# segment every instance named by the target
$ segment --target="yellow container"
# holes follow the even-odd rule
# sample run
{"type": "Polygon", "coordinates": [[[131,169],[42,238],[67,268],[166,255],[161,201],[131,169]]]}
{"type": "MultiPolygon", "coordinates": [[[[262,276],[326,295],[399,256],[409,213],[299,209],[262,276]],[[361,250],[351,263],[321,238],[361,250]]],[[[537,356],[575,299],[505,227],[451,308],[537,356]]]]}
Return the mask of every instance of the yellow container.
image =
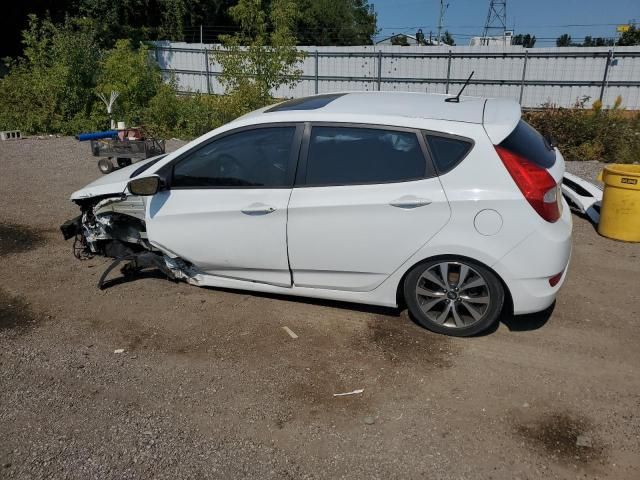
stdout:
{"type": "Polygon", "coordinates": [[[632,242],[640,242],[640,165],[611,164],[605,167],[597,178],[605,184],[601,208],[598,231],[601,235],[614,239],[632,242]]]}

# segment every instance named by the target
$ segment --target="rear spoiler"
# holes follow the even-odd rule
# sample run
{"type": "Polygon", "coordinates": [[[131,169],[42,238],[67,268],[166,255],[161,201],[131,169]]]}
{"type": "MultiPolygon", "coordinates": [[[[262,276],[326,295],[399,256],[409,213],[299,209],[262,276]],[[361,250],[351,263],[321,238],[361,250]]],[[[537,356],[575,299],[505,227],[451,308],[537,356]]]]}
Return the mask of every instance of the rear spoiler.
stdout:
{"type": "Polygon", "coordinates": [[[498,145],[514,130],[521,118],[521,107],[516,101],[504,98],[491,98],[486,100],[483,115],[483,126],[492,143],[498,145]]]}

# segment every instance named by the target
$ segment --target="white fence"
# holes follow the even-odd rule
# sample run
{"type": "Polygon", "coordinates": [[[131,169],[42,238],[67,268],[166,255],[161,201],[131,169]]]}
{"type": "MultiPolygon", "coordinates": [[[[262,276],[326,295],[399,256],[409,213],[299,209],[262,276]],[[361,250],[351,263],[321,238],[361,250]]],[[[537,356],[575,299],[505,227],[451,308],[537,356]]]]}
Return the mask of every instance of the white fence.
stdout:
{"type": "MultiPolygon", "coordinates": [[[[303,74],[300,82],[293,88],[282,88],[273,94],[279,97],[299,97],[322,93],[353,90],[415,91],[441,93],[455,93],[473,70],[474,77],[465,91],[466,95],[516,98],[525,107],[534,108],[549,102],[565,107],[573,105],[577,99],[587,96],[592,100],[602,99],[605,106],[612,105],[618,95],[622,96],[624,106],[629,109],[640,109],[640,47],[553,48],[525,49],[521,47],[408,47],[375,45],[351,47],[299,47],[307,53],[302,65],[303,74]]],[[[166,76],[173,75],[181,92],[224,93],[218,80],[220,66],[212,61],[210,53],[216,45],[170,42],[154,42],[155,57],[166,76]]]]}

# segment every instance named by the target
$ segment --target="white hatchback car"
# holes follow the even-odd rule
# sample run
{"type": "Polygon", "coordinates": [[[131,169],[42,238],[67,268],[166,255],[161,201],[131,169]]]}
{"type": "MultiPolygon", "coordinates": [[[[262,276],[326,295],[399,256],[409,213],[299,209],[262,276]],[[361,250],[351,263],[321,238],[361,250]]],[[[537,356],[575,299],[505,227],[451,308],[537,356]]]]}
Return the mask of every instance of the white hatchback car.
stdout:
{"type": "Polygon", "coordinates": [[[571,250],[571,216],[559,190],[564,171],[564,157],[522,119],[519,105],[511,100],[461,97],[458,103],[444,101],[448,96],[417,93],[359,92],[321,95],[292,100],[252,112],[193,141],[173,153],[129,166],[101,178],[71,195],[83,214],[61,226],[66,239],[76,236],[76,254],[100,254],[129,262],[124,272],[153,266],[195,285],[258,291],[387,306],[406,305],[417,322],[432,331],[459,336],[474,335],[497,322],[504,305],[511,304],[515,315],[549,308],[564,280],[571,250]]]}

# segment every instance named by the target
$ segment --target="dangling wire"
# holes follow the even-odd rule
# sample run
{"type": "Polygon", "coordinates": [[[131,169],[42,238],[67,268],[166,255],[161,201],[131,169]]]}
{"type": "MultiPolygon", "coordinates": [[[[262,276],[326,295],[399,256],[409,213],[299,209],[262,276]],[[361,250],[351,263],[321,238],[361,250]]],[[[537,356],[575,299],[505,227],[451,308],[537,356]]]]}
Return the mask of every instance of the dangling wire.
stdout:
{"type": "Polygon", "coordinates": [[[93,255],[88,248],[88,246],[84,237],[82,234],[76,234],[73,244],[73,256],[79,260],[87,260],[93,258],[93,255]]]}

